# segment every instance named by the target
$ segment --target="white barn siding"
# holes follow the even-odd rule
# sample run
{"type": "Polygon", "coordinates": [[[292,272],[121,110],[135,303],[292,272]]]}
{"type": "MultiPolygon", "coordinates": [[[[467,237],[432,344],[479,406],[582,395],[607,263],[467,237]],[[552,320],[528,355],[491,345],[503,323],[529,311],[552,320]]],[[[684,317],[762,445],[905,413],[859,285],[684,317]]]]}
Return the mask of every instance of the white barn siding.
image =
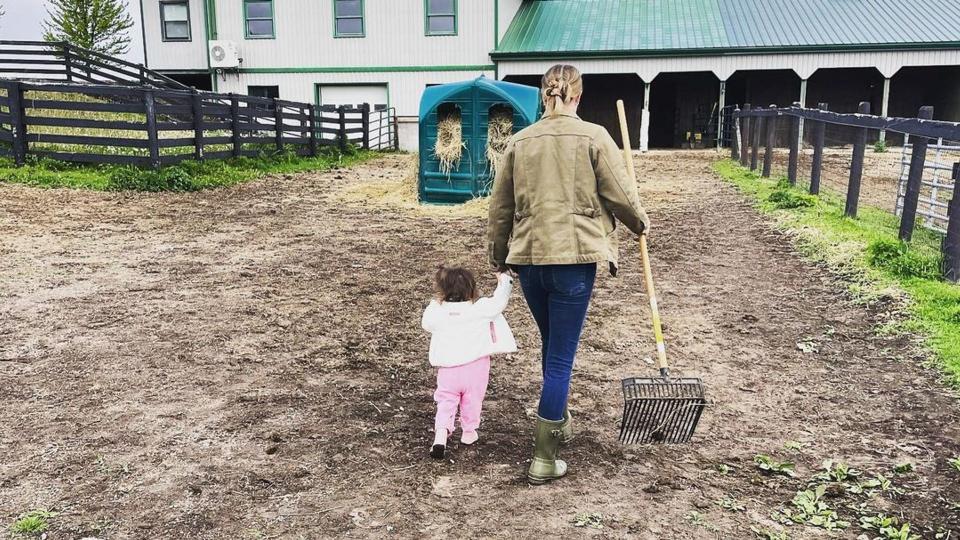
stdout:
{"type": "Polygon", "coordinates": [[[204,71],[208,69],[206,37],[204,25],[203,0],[189,0],[189,10],[191,33],[191,41],[163,41],[159,0],[142,0],[143,29],[145,42],[146,63],[151,69],[173,71],[204,71]]]}
{"type": "Polygon", "coordinates": [[[242,1],[217,2],[218,38],[236,41],[240,47],[244,69],[324,67],[353,67],[447,65],[489,65],[494,36],[494,0],[459,0],[458,34],[454,36],[425,36],[424,0],[364,0],[365,37],[334,37],[334,0],[274,0],[275,39],[244,39],[242,1]]]}

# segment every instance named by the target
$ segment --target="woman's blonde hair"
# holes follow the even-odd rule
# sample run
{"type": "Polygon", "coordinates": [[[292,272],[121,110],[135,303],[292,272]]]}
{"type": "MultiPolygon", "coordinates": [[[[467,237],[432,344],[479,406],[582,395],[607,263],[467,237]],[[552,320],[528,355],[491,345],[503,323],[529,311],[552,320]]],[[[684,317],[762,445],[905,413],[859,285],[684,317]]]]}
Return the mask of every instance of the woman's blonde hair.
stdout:
{"type": "Polygon", "coordinates": [[[543,76],[541,84],[541,95],[546,115],[551,116],[559,113],[561,108],[582,94],[583,88],[581,74],[578,69],[570,65],[557,64],[551,67],[543,76]]]}

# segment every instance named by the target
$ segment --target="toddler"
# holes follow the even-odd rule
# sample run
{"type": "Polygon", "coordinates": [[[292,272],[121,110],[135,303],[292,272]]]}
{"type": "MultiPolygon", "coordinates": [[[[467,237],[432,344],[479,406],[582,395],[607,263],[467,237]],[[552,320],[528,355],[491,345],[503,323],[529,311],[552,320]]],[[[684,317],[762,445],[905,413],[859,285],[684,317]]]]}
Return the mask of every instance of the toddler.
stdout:
{"type": "Polygon", "coordinates": [[[462,431],[461,443],[469,445],[477,441],[481,409],[489,378],[490,354],[516,352],[516,342],[502,313],[509,301],[513,280],[507,273],[497,273],[498,285],[492,297],[479,298],[475,276],[465,268],[440,266],[435,276],[436,296],[427,307],[422,318],[422,327],[431,334],[429,362],[437,368],[437,388],[433,396],[438,406],[435,421],[435,438],[429,455],[438,459],[444,458],[447,439],[454,429],[454,419],[459,407],[462,431]]]}

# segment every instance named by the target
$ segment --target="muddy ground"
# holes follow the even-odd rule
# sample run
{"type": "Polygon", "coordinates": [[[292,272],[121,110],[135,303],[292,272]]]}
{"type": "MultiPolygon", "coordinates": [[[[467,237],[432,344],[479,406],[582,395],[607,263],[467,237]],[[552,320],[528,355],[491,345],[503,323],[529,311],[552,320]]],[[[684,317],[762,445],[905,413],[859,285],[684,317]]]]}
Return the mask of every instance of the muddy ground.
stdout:
{"type": "MultiPolygon", "coordinates": [[[[855,505],[901,517],[927,539],[940,527],[960,534],[960,474],[946,460],[960,454],[960,409],[908,337],[878,335],[874,326],[888,317],[887,306],[857,306],[829,272],[805,262],[737,193],[710,173],[711,152],[663,152],[638,159],[642,196],[654,223],[651,246],[669,352],[679,372],[704,378],[711,404],[691,445],[623,448],[617,441],[621,377],[653,372],[646,360],[653,351],[636,251],[625,237],[620,278],[600,277],[577,362],[570,401],[579,438],[561,453],[571,466],[569,478],[535,489],[524,482],[538,386],[538,337],[519,293],[507,312],[523,350],[495,361],[478,444],[470,448],[453,444],[448,461],[429,460],[433,378],[418,317],[430,294],[430,271],[442,260],[485,269],[484,219],[415,216],[404,210],[344,200],[341,190],[403,176],[408,157],[385,157],[350,170],[264,180],[223,190],[194,194],[124,195],[0,185],[0,520],[4,531],[20,513],[37,507],[54,510],[50,538],[171,538],[480,537],[591,536],[663,539],[755,537],[750,528],[784,530],[773,518],[830,458],[844,460],[868,478],[881,472],[904,494],[844,495],[837,485],[825,501],[854,525],[832,537],[857,538],[855,505]],[[757,453],[796,463],[797,478],[761,475],[752,461],[757,453]],[[576,528],[576,516],[596,512],[603,528],[576,528]],[[915,472],[894,475],[890,468],[907,461],[915,472]],[[715,501],[732,498],[742,510],[721,508],[715,501]]],[[[786,528],[791,538],[828,538],[821,528],[799,525],[786,528]]]]}

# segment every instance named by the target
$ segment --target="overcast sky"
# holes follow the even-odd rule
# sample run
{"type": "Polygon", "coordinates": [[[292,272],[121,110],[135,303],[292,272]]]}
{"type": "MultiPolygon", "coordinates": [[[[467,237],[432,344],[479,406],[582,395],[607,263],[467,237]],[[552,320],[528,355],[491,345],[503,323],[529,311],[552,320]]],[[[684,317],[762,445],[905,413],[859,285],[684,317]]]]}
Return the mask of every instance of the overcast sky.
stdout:
{"type": "MultiPolygon", "coordinates": [[[[47,0],[0,0],[6,15],[0,18],[0,39],[19,40],[41,40],[43,32],[42,25],[47,16],[46,10],[47,0]]],[[[130,50],[126,58],[131,61],[142,62],[143,54],[142,36],[140,24],[139,0],[127,0],[130,14],[134,21],[135,25],[129,32],[131,39],[130,50]]]]}

